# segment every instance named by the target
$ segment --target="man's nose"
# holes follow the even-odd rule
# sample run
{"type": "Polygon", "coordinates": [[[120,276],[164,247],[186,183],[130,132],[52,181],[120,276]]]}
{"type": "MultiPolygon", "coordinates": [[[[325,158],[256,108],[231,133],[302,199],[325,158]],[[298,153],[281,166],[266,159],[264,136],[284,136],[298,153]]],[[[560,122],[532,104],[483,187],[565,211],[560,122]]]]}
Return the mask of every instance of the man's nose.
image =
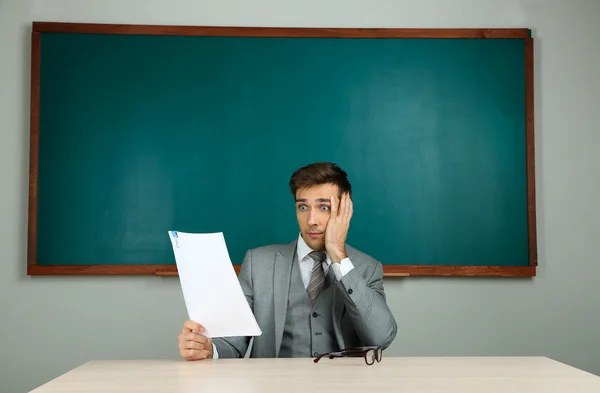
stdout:
{"type": "Polygon", "coordinates": [[[314,212],[314,210],[311,210],[309,216],[308,222],[309,226],[313,226],[317,224],[316,215],[314,212]]]}

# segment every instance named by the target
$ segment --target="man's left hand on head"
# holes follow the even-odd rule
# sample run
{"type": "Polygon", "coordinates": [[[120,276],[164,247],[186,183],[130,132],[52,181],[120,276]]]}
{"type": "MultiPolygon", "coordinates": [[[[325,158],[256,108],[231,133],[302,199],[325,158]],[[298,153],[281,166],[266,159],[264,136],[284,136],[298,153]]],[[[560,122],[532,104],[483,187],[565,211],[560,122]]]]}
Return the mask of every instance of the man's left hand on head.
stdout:
{"type": "Polygon", "coordinates": [[[330,197],[331,207],[330,217],[327,226],[325,237],[325,244],[327,252],[331,259],[332,263],[338,263],[347,257],[345,250],[345,244],[353,211],[352,201],[348,193],[344,193],[340,199],[334,196],[330,197]]]}

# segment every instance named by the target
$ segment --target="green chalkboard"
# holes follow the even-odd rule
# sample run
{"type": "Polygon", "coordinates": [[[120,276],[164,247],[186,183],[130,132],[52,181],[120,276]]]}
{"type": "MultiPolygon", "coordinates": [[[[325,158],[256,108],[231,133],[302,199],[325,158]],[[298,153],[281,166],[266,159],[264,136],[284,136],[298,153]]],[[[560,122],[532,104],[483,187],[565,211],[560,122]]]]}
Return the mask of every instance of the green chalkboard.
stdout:
{"type": "Polygon", "coordinates": [[[60,266],[63,273],[136,273],[153,266],[168,267],[175,263],[167,231],[172,229],[185,232],[223,232],[234,264],[240,264],[247,249],[269,244],[290,242],[298,236],[293,199],[288,186],[289,177],[296,168],[317,161],[334,161],[347,171],[354,190],[354,214],[347,243],[382,261],[387,273],[432,274],[510,274],[536,271],[531,248],[531,192],[528,188],[527,111],[527,38],[484,38],[268,37],[239,34],[231,35],[135,34],[41,31],[33,33],[40,56],[33,63],[39,83],[39,117],[35,120],[39,139],[31,152],[37,154],[35,194],[36,210],[29,219],[35,230],[30,249],[31,274],[60,266]]]}

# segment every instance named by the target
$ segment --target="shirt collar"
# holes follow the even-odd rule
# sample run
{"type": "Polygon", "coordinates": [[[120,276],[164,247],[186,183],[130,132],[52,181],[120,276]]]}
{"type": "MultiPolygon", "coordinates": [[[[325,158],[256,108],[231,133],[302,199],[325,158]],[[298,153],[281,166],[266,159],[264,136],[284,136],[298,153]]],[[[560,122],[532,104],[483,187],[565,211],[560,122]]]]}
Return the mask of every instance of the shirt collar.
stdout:
{"type": "MultiPolygon", "coordinates": [[[[301,262],[310,252],[315,251],[309,247],[304,240],[300,233],[298,238],[297,247],[297,252],[298,260],[301,262]]],[[[327,265],[331,265],[331,261],[329,257],[326,252],[327,257],[326,259],[327,265]]]]}

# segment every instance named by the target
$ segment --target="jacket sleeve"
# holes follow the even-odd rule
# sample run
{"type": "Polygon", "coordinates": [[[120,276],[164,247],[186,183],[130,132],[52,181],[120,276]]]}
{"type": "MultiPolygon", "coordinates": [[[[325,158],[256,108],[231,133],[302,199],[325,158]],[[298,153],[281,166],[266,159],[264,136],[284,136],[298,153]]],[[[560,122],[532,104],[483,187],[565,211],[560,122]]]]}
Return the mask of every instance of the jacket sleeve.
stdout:
{"type": "Polygon", "coordinates": [[[343,276],[337,284],[343,294],[347,314],[351,319],[356,333],[365,345],[378,345],[385,349],[391,344],[397,334],[397,324],[387,304],[383,284],[383,269],[381,263],[377,261],[368,268],[364,277],[356,267],[343,276]]]}
{"type": "MultiPolygon", "coordinates": [[[[214,338],[213,341],[218,353],[218,358],[240,358],[245,356],[250,342],[251,337],[247,336],[237,336],[235,337],[230,337],[214,338]]],[[[252,273],[252,255],[251,251],[248,251],[241,266],[240,272],[238,278],[243,292],[253,313],[254,312],[252,273]]]]}

